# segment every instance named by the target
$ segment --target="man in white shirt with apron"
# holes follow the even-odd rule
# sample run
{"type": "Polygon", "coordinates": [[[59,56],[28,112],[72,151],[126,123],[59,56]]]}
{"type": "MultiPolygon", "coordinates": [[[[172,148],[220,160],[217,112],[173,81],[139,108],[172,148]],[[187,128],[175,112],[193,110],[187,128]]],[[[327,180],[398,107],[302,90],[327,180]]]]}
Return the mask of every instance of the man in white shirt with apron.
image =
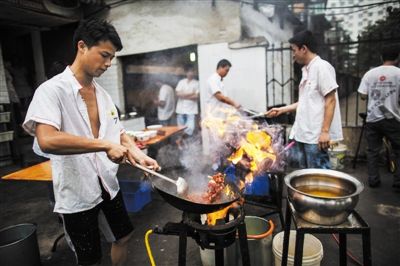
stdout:
{"type": "Polygon", "coordinates": [[[382,147],[382,139],[384,136],[390,140],[396,160],[396,169],[394,175],[393,187],[400,190],[400,68],[396,67],[399,61],[399,49],[395,47],[387,46],[383,48],[381,55],[383,61],[383,65],[372,69],[364,75],[358,90],[364,100],[368,98],[367,114],[366,121],[368,147],[367,151],[368,159],[368,178],[370,187],[376,187],[380,186],[379,163],[379,153],[382,147]]]}
{"type": "Polygon", "coordinates": [[[116,108],[109,94],[92,78],[101,76],[110,66],[116,52],[122,49],[120,38],[112,25],[105,21],[91,19],[82,21],[75,32],[73,42],[76,54],[73,64],[66,67],[64,71],[39,86],[29,107],[23,126],[27,132],[36,137],[34,149],[42,154],[47,154],[51,161],[55,204],[54,211],[62,215],[66,237],[75,254],[79,265],[89,265],[98,264],[101,259],[101,248],[99,226],[108,241],[112,242],[111,257],[112,265],[123,265],[127,257],[127,246],[133,227],[126,211],[116,175],[119,164],[128,160],[133,164],[137,163],[158,169],[158,163],[140,151],[130,137],[126,135],[118,117],[116,108]]]}
{"type": "Polygon", "coordinates": [[[273,108],[265,114],[269,117],[274,117],[288,112],[292,112],[296,111],[296,118],[289,138],[296,140],[297,150],[297,154],[300,168],[330,168],[329,156],[327,151],[331,141],[339,141],[343,139],[339,104],[335,70],[328,62],[320,58],[316,53],[316,41],[310,31],[302,31],[293,36],[289,41],[291,45],[294,60],[299,64],[304,65],[302,69],[302,78],[299,87],[299,101],[285,107],[273,108]]]}

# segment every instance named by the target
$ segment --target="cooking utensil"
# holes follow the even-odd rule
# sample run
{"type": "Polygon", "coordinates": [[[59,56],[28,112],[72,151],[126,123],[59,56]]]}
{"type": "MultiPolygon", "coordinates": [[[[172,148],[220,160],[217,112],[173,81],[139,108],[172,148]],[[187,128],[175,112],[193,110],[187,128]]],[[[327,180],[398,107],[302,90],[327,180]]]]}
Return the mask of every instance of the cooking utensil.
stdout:
{"type": "Polygon", "coordinates": [[[322,169],[305,169],[295,171],[285,177],[285,181],[288,191],[288,196],[298,214],[305,220],[315,224],[330,225],[336,225],[345,221],[356,205],[358,201],[359,195],[365,186],[355,178],[347,174],[338,171],[322,169]]]}
{"type": "Polygon", "coordinates": [[[188,189],[188,185],[186,181],[182,177],[178,177],[177,181],[173,179],[161,174],[156,172],[141,165],[137,163],[133,165],[127,159],[127,163],[141,170],[158,177],[162,179],[175,185],[176,186],[176,190],[179,195],[184,195],[187,193],[188,189]]]}
{"type": "MultiPolygon", "coordinates": [[[[214,212],[224,208],[230,205],[236,201],[240,198],[240,193],[236,186],[228,184],[231,189],[231,193],[217,202],[208,204],[206,203],[200,203],[192,201],[182,195],[178,194],[173,184],[163,179],[153,179],[152,182],[153,186],[162,197],[167,202],[171,205],[180,210],[191,213],[204,214],[214,212]]],[[[190,194],[190,191],[187,193],[190,194]]]]}

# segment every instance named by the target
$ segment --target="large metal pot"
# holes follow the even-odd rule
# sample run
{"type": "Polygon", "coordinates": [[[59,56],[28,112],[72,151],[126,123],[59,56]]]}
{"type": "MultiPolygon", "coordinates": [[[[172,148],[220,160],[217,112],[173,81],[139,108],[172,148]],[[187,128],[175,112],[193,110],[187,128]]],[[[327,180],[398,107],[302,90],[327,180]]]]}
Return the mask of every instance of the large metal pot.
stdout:
{"type": "Polygon", "coordinates": [[[359,195],[364,188],[363,184],[353,177],[347,174],[338,171],[322,169],[304,169],[295,171],[285,177],[285,182],[287,186],[289,199],[297,213],[305,220],[312,223],[324,225],[336,225],[345,221],[358,202],[359,195]]]}

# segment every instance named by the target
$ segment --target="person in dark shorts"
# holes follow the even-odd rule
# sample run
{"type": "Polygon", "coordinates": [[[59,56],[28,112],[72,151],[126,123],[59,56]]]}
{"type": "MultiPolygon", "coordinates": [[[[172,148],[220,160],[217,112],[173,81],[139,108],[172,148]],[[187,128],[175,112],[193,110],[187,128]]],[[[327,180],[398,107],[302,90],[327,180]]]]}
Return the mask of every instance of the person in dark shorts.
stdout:
{"type": "Polygon", "coordinates": [[[127,160],[132,164],[138,163],[146,167],[159,168],[158,163],[138,149],[134,142],[125,132],[119,120],[116,108],[110,96],[93,78],[102,75],[111,65],[115,52],[122,49],[121,41],[114,27],[106,21],[91,19],[82,21],[75,32],[73,42],[76,54],[73,64],[66,67],[64,71],[40,85],[36,91],[27,113],[23,126],[26,131],[36,137],[33,148],[36,153],[51,159],[52,173],[55,202],[54,211],[62,216],[67,240],[75,254],[79,265],[90,265],[100,263],[101,257],[100,229],[108,241],[112,242],[111,257],[112,265],[123,265],[127,257],[127,245],[133,230],[129,217],[126,211],[116,175],[119,165],[127,160]]]}

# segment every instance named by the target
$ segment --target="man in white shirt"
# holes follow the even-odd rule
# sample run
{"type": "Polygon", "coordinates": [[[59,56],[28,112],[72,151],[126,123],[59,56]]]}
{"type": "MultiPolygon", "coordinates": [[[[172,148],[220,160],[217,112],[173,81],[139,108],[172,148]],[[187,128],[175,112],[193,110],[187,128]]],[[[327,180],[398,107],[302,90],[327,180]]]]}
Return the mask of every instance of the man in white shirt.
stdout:
{"type": "Polygon", "coordinates": [[[289,112],[297,111],[294,125],[290,134],[290,138],[295,140],[297,144],[300,168],[330,168],[329,157],[327,151],[331,141],[339,141],[343,139],[339,104],[335,70],[328,62],[320,58],[316,53],[316,41],[310,31],[302,31],[293,36],[289,41],[291,45],[294,60],[299,64],[304,65],[302,69],[302,79],[299,86],[299,101],[285,107],[273,108],[265,114],[269,117],[274,117],[289,112]]]}
{"type": "Polygon", "coordinates": [[[55,204],[54,211],[62,215],[67,240],[75,253],[78,265],[90,265],[99,263],[101,256],[101,248],[99,226],[106,238],[112,242],[111,257],[112,265],[123,265],[127,255],[127,246],[133,227],[127,214],[116,176],[119,164],[128,160],[132,164],[139,163],[147,167],[159,168],[157,162],[140,151],[130,137],[125,134],[110,96],[93,78],[98,77],[108,69],[116,52],[122,49],[120,38],[112,25],[105,21],[90,19],[81,22],[74,34],[73,43],[77,53],[74,62],[61,73],[40,85],[36,91],[27,113],[23,126],[26,131],[36,137],[38,146],[34,146],[35,150],[45,153],[51,159],[55,204]]]}
{"type": "Polygon", "coordinates": [[[216,72],[211,75],[207,81],[206,96],[206,114],[218,115],[220,113],[220,109],[224,108],[228,105],[232,106],[239,109],[241,105],[237,103],[227,96],[227,92],[223,82],[223,78],[227,76],[232,65],[228,60],[222,58],[217,65],[216,72]]]}
{"type": "Polygon", "coordinates": [[[186,126],[185,133],[188,136],[192,136],[195,129],[196,116],[198,113],[198,103],[197,103],[199,95],[199,83],[194,77],[195,74],[193,66],[189,65],[185,67],[186,78],[179,81],[176,88],[176,94],[178,99],[176,108],[177,118],[177,124],[181,126],[186,126]]]}
{"type": "Polygon", "coordinates": [[[156,81],[156,85],[160,88],[158,98],[155,102],[155,104],[159,107],[157,108],[158,114],[158,119],[160,124],[164,126],[169,126],[174,124],[175,101],[175,94],[174,90],[171,86],[160,81],[156,81]]]}
{"type": "Polygon", "coordinates": [[[400,69],[396,66],[399,61],[399,49],[395,47],[387,46],[383,48],[381,55],[384,63],[380,66],[372,69],[365,74],[362,79],[358,90],[363,100],[368,99],[366,123],[368,147],[367,151],[368,159],[368,178],[370,187],[377,187],[381,184],[379,173],[379,153],[382,147],[382,138],[385,137],[390,140],[396,159],[396,170],[394,174],[393,188],[400,189],[400,69]]]}

